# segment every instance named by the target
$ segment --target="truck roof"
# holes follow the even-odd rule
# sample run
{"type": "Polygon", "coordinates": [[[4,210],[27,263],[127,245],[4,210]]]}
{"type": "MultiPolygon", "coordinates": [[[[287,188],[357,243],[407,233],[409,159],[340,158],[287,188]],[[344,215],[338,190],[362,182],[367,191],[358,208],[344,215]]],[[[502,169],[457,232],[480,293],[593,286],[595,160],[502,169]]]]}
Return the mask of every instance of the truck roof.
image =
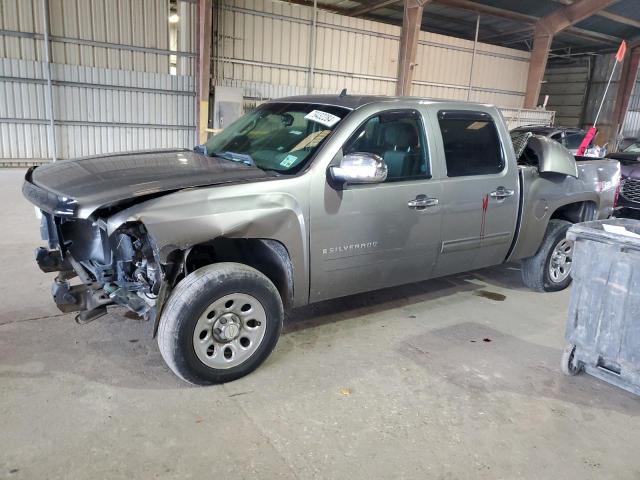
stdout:
{"type": "Polygon", "coordinates": [[[427,102],[431,104],[445,103],[449,104],[453,103],[472,106],[479,103],[451,100],[445,100],[415,97],[388,96],[374,95],[351,95],[320,94],[316,95],[311,95],[293,96],[275,99],[269,102],[278,103],[284,102],[295,103],[309,103],[336,106],[354,110],[362,106],[373,103],[386,102],[392,102],[400,100],[418,102],[427,102]]]}

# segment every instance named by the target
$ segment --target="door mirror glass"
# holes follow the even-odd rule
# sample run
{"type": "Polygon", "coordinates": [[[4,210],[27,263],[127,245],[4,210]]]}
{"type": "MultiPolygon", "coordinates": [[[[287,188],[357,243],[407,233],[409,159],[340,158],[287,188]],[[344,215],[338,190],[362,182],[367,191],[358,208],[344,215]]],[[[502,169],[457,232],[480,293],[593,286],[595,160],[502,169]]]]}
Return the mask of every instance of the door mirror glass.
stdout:
{"type": "Polygon", "coordinates": [[[330,167],[330,174],[333,180],[338,183],[347,184],[367,184],[384,182],[387,177],[387,167],[381,156],[374,154],[357,152],[345,155],[342,159],[339,166],[334,166],[330,167]]]}

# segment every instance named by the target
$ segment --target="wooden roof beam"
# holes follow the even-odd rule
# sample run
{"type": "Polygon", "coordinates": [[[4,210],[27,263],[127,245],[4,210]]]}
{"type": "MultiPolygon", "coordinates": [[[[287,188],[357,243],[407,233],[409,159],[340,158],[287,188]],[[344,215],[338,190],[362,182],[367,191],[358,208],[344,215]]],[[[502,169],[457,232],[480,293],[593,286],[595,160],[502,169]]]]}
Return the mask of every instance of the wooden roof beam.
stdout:
{"type": "Polygon", "coordinates": [[[524,108],[535,108],[537,103],[551,45],[554,35],[562,31],[612,4],[618,0],[578,0],[570,5],[562,6],[550,14],[540,19],[536,24],[527,80],[527,85],[524,102],[524,108]]]}

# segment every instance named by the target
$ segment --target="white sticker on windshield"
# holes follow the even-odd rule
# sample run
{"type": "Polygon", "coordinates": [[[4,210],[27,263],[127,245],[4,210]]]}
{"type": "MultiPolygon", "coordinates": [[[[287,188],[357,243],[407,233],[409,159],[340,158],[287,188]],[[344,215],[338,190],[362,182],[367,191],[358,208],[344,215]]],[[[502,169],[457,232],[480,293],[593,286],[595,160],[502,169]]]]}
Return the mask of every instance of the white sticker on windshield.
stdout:
{"type": "Polygon", "coordinates": [[[292,155],[287,155],[280,163],[280,165],[286,168],[290,167],[292,165],[296,162],[298,158],[296,156],[292,155]]]}
{"type": "Polygon", "coordinates": [[[314,110],[307,114],[304,118],[321,124],[327,127],[332,127],[341,120],[341,118],[330,113],[318,110],[314,110]]]}

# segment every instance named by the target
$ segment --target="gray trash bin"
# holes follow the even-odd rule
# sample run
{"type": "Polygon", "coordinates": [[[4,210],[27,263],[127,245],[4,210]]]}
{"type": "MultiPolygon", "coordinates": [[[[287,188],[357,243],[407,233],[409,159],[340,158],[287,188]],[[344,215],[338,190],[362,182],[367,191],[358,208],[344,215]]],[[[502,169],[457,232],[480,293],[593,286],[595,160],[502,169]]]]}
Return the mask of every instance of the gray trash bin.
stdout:
{"type": "Polygon", "coordinates": [[[562,358],[563,373],[573,375],[583,370],[588,373],[603,380],[640,395],[640,239],[605,231],[604,224],[621,227],[640,235],[640,221],[628,219],[611,219],[577,224],[568,229],[567,238],[575,242],[572,263],[573,285],[566,332],[567,347],[562,358]]]}

